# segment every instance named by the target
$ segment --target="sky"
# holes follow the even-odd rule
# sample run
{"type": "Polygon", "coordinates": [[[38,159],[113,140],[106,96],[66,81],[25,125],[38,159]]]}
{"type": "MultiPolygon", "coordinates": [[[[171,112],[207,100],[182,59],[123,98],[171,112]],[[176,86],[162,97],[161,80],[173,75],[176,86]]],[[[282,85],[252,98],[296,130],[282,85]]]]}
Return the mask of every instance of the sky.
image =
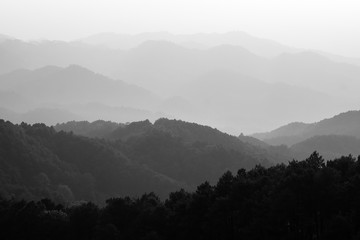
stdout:
{"type": "Polygon", "coordinates": [[[144,32],[165,31],[177,34],[184,33],[243,31],[255,36],[274,40],[295,47],[322,50],[346,56],[360,57],[360,1],[354,0],[233,0],[100,0],[0,0],[0,33],[26,40],[42,39],[57,40],[73,40],[102,32],[109,32],[133,34],[144,32]]]}

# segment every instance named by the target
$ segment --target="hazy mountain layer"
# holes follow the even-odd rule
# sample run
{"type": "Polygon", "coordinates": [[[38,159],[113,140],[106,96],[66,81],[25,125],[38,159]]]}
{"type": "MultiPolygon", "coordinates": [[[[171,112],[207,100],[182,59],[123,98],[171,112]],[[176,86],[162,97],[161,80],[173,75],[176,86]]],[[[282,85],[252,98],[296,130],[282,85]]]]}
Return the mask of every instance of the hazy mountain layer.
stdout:
{"type": "Polygon", "coordinates": [[[32,71],[28,70],[17,70],[7,74],[0,75],[0,106],[2,109],[2,118],[18,123],[23,121],[29,123],[35,123],[40,122],[52,125],[73,120],[87,120],[92,121],[100,119],[111,120],[121,122],[129,122],[148,118],[154,120],[167,115],[156,111],[163,101],[158,97],[145,89],[120,81],[116,81],[76,65],[72,65],[66,68],[62,68],[53,66],[48,66],[38,69],[32,71]]]}
{"type": "Polygon", "coordinates": [[[297,153],[298,159],[302,159],[310,153],[310,154],[315,151],[322,155],[325,159],[330,160],[328,159],[338,158],[342,156],[346,156],[350,154],[356,157],[360,155],[360,139],[353,136],[337,135],[325,135],[321,136],[315,136],[295,144],[291,146],[291,150],[297,153]]]}
{"type": "Polygon", "coordinates": [[[283,144],[288,145],[292,145],[294,144],[315,136],[328,135],[339,135],[352,136],[360,139],[360,111],[349,111],[344,113],[339,114],[331,118],[322,120],[316,123],[307,124],[303,123],[292,123],[281,127],[270,132],[253,134],[253,136],[273,145],[283,144]]]}
{"type": "Polygon", "coordinates": [[[173,42],[185,47],[199,49],[204,49],[220,45],[228,44],[242,46],[259,55],[263,56],[272,57],[285,52],[295,52],[300,50],[292,48],[270,40],[254,37],[244,32],[236,31],[238,32],[230,32],[222,34],[216,33],[181,34],[172,34],[168,32],[164,32],[144,33],[135,35],[131,35],[110,33],[102,33],[90,36],[86,38],[80,39],[80,41],[88,44],[105,46],[116,49],[124,49],[122,50],[133,48],[149,40],[164,40],[173,42]]]}
{"type": "Polygon", "coordinates": [[[52,42],[28,43],[17,40],[8,40],[0,44],[0,59],[1,67],[0,72],[7,72],[20,68],[28,68],[32,69],[42,67],[46,65],[66,66],[70,64],[77,64],[117,79],[123,79],[131,83],[136,83],[151,90],[160,90],[163,94],[166,90],[174,89],[174,84],[180,84],[180,81],[190,81],[202,74],[216,70],[229,70],[252,76],[266,81],[291,83],[339,94],[343,96],[349,91],[351,92],[353,84],[357,84],[356,80],[360,73],[359,67],[344,63],[334,62],[320,54],[313,52],[298,52],[292,55],[287,51],[281,53],[286,53],[270,59],[261,57],[245,46],[241,45],[223,44],[217,44],[206,50],[191,49],[166,41],[146,41],[134,48],[124,51],[95,47],[80,43],[52,42]]]}
{"type": "Polygon", "coordinates": [[[156,96],[142,88],[137,86],[128,84],[119,80],[115,81],[106,77],[79,66],[75,65],[71,65],[66,68],[62,68],[53,66],[49,66],[32,71],[28,71],[24,70],[16,71],[0,76],[0,88],[5,90],[12,91],[33,101],[39,104],[43,103],[52,104],[64,104],[98,102],[110,105],[134,107],[148,107],[156,105],[159,101],[156,96]]]}
{"type": "Polygon", "coordinates": [[[334,62],[323,56],[312,52],[287,53],[274,58],[263,58],[240,46],[228,45],[216,46],[202,50],[187,48],[167,41],[147,41],[134,48],[124,51],[91,46],[81,43],[50,42],[34,43],[27,43],[16,40],[9,40],[0,44],[0,72],[23,67],[32,69],[46,65],[67,66],[67,64],[77,64],[116,79],[122,79],[128,83],[116,81],[73,65],[64,69],[57,67],[46,67],[34,71],[22,70],[3,75],[4,83],[8,87],[6,92],[12,91],[30,101],[35,107],[18,110],[3,104],[3,107],[23,112],[38,108],[35,102],[44,101],[50,103],[42,107],[63,109],[83,116],[83,120],[92,121],[98,119],[117,121],[132,121],[148,118],[155,119],[164,115],[213,126],[230,133],[238,135],[241,131],[250,132],[261,131],[278,126],[286,122],[301,121],[311,122],[336,113],[356,108],[360,101],[356,94],[359,87],[360,67],[343,63],[334,62]],[[68,105],[88,104],[94,102],[111,107],[135,108],[149,112],[148,116],[119,118],[113,108],[106,118],[104,111],[96,114],[81,114],[68,105]],[[159,95],[158,97],[146,90],[134,86],[127,83],[137,84],[159,95]],[[53,102],[61,102],[62,105],[48,105],[53,102]],[[16,86],[17,92],[13,90],[16,86]]]}
{"type": "MultiPolygon", "coordinates": [[[[221,45],[231,45],[243,47],[260,56],[271,58],[284,53],[295,53],[303,51],[305,50],[303,49],[287,46],[272,40],[256,37],[240,31],[233,31],[235,32],[219,33],[208,33],[186,34],[172,34],[168,32],[156,32],[144,33],[133,35],[110,33],[100,33],[78,40],[81,42],[97,46],[104,46],[115,49],[127,49],[134,48],[143,43],[150,40],[164,40],[169,41],[190,49],[200,49],[202,50],[221,45]]],[[[341,56],[321,51],[314,50],[313,51],[329,58],[334,61],[360,65],[360,59],[341,56]]]]}

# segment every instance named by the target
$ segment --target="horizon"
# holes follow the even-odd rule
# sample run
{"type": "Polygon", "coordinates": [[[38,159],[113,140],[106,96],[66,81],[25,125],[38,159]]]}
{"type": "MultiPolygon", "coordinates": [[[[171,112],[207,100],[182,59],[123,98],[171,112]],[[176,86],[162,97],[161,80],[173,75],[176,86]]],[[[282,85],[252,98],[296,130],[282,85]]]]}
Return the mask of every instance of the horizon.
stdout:
{"type": "MultiPolygon", "coordinates": [[[[22,108],[4,100],[3,107],[22,112],[45,106],[60,106],[75,115],[79,108],[70,104],[85,102],[98,102],[104,104],[104,108],[123,106],[141,110],[153,118],[163,116],[195,122],[213,127],[234,135],[268,131],[295,121],[311,123],[350,110],[358,110],[360,103],[356,89],[360,86],[357,80],[360,74],[360,30],[357,26],[360,18],[355,11],[360,4],[355,1],[325,0],[308,1],[282,0],[268,1],[262,0],[221,2],[216,0],[202,1],[128,0],[122,1],[46,0],[3,0],[0,12],[0,34],[26,42],[3,43],[3,62],[0,74],[7,81],[5,73],[17,69],[40,69],[47,65],[63,67],[73,64],[80,66],[92,72],[76,78],[74,73],[68,72],[66,76],[78,81],[89,88],[87,92],[80,88],[72,95],[65,90],[63,94],[69,94],[68,99],[61,96],[54,100],[52,94],[42,99],[34,93],[39,89],[33,89],[32,95],[24,90],[25,86],[19,89],[14,86],[2,86],[2,90],[15,92],[25,99],[22,108]],[[128,98],[118,98],[109,84],[98,82],[95,90],[84,80],[90,77],[99,80],[95,73],[145,89],[154,96],[149,97],[131,88],[128,98]],[[175,45],[164,43],[148,44],[142,48],[137,46],[150,40],[171,42],[175,45]],[[103,89],[101,98],[94,99],[97,89],[103,89]],[[221,45],[231,45],[231,47],[215,48],[221,45]],[[32,105],[26,102],[32,98],[32,105]],[[63,44],[55,43],[63,40],[63,44]]],[[[112,115],[96,108],[96,113],[80,115],[86,120],[92,120],[96,117],[121,122],[113,109],[112,115]]],[[[55,79],[59,78],[58,88],[71,88],[63,78],[54,74],[55,79]]],[[[140,120],[139,114],[135,116],[132,120],[140,120]]],[[[51,91],[52,86],[43,89],[51,91]]],[[[30,76],[20,76],[26,79],[30,76]]]]}
{"type": "MultiPolygon", "coordinates": [[[[0,35],[25,42],[37,42],[39,43],[48,41],[51,42],[64,42],[68,43],[77,42],[82,42],[88,38],[104,35],[127,36],[134,37],[149,34],[167,34],[175,36],[182,36],[205,35],[226,35],[232,33],[240,33],[255,38],[262,40],[267,40],[283,46],[295,49],[302,51],[318,52],[322,52],[330,54],[337,56],[344,57],[351,59],[360,59],[360,54],[355,56],[344,52],[337,52],[336,50],[319,48],[308,46],[298,46],[285,43],[280,40],[278,40],[253,34],[242,30],[238,30],[220,31],[215,32],[210,31],[187,32],[175,32],[167,30],[157,30],[159,31],[154,31],[132,32],[117,32],[113,31],[95,32],[91,34],[85,35],[80,36],[69,39],[39,37],[35,38],[18,37],[6,33],[0,32],[0,35]]],[[[148,40],[146,41],[164,41],[173,43],[179,45],[179,44],[175,42],[170,40],[158,39],[148,40]]],[[[226,45],[240,46],[242,45],[226,44],[220,44],[215,46],[226,45]]],[[[214,46],[209,46],[209,48],[216,47],[214,46]]]]}
{"type": "Polygon", "coordinates": [[[360,58],[360,31],[358,25],[360,18],[356,11],[360,6],[358,2],[350,0],[345,2],[340,0],[294,1],[285,0],[267,1],[263,0],[241,1],[230,1],[222,2],[214,0],[208,1],[173,1],[157,0],[149,1],[139,0],[133,1],[87,1],[82,0],[74,1],[54,1],[36,0],[32,1],[18,0],[3,0],[0,12],[0,33],[26,40],[42,39],[70,41],[104,32],[131,34],[168,31],[175,34],[214,33],[221,33],[233,31],[242,31],[257,37],[273,40],[288,46],[309,49],[315,49],[349,57],[355,57],[360,58]]]}

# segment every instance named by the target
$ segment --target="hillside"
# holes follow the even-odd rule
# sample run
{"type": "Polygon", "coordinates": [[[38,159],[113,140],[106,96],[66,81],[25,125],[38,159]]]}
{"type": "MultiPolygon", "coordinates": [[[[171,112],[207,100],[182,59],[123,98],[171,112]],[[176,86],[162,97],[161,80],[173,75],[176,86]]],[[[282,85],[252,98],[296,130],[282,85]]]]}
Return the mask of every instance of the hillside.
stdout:
{"type": "MultiPolygon", "coordinates": [[[[281,162],[287,162],[292,155],[287,148],[281,148],[269,146],[264,143],[262,145],[249,143],[231,135],[222,132],[211,127],[179,120],[173,120],[162,118],[154,122],[153,124],[148,120],[136,122],[120,126],[106,136],[103,134],[107,131],[105,130],[98,135],[111,140],[120,140],[125,143],[131,139],[135,138],[139,139],[155,135],[165,137],[168,135],[172,138],[179,139],[184,145],[205,146],[218,146],[225,149],[227,151],[236,151],[244,155],[243,159],[248,159],[250,160],[238,164],[246,164],[242,166],[248,168],[257,162],[264,165],[281,162]]],[[[54,129],[61,130],[68,130],[69,123],[56,125],[54,129]]],[[[77,132],[76,127],[71,129],[71,131],[77,132]]],[[[227,166],[231,169],[233,169],[232,164],[227,166]]],[[[74,123],[69,125],[76,126],[74,123]]]]}
{"type": "MultiPolygon", "coordinates": [[[[250,130],[254,130],[268,126],[276,126],[287,119],[315,119],[322,118],[324,113],[342,109],[342,106],[347,105],[344,99],[339,99],[325,93],[283,83],[269,83],[250,76],[228,71],[219,70],[209,72],[178,89],[177,95],[182,95],[191,102],[199,109],[198,114],[203,113],[203,118],[195,119],[195,122],[203,123],[207,125],[216,126],[223,131],[233,133],[235,128],[238,135],[242,129],[250,130]]],[[[175,116],[182,116],[180,113],[175,116]]]]}
{"type": "Polygon", "coordinates": [[[64,68],[53,66],[47,66],[34,70],[28,70],[20,69],[6,74],[0,75],[0,108],[7,110],[1,118],[17,123],[25,122],[30,123],[36,123],[40,122],[50,125],[75,120],[81,120],[94,121],[100,119],[122,122],[129,122],[148,118],[154,120],[168,115],[157,111],[158,106],[164,101],[154,94],[140,87],[118,80],[114,80],[77,65],[71,65],[64,68]],[[14,112],[14,114],[7,114],[10,112],[14,112]]]}
{"type": "Polygon", "coordinates": [[[57,132],[52,128],[41,124],[29,125],[25,124],[17,125],[1,120],[0,125],[0,179],[2,195],[15,197],[17,199],[30,199],[51,198],[61,202],[80,200],[91,200],[99,203],[110,197],[130,195],[134,196],[147,192],[154,191],[164,197],[169,191],[185,186],[170,178],[138,164],[130,159],[121,152],[104,141],[86,138],[63,132],[57,132]]]}
{"type": "Polygon", "coordinates": [[[296,153],[297,159],[302,159],[310,154],[315,151],[322,155],[326,159],[331,159],[338,158],[342,156],[346,156],[350,154],[356,157],[360,155],[360,139],[353,136],[337,135],[325,135],[321,136],[315,136],[295,144],[291,146],[291,150],[296,153]]]}
{"type": "Polygon", "coordinates": [[[272,145],[277,145],[284,144],[289,146],[298,143],[307,139],[315,136],[330,135],[339,135],[352,136],[360,139],[360,130],[359,126],[360,122],[360,111],[349,111],[347,112],[341,113],[331,118],[325,119],[318,122],[309,124],[299,123],[291,123],[266,133],[261,133],[253,134],[252,136],[260,139],[272,145]]]}
{"type": "Polygon", "coordinates": [[[70,122],[50,127],[40,124],[29,125],[25,123],[18,125],[3,121],[0,122],[1,135],[0,154],[1,188],[4,195],[17,198],[36,199],[47,197],[61,201],[83,200],[101,201],[110,196],[122,196],[126,195],[135,196],[140,193],[153,191],[163,197],[170,191],[180,187],[191,190],[197,185],[205,181],[213,183],[226,171],[236,172],[240,168],[250,169],[259,164],[269,166],[276,162],[286,162],[289,158],[282,152],[275,152],[240,141],[237,137],[231,136],[209,127],[177,120],[160,119],[153,124],[149,121],[135,122],[128,124],[118,124],[104,121],[88,122],[70,122]]]}
{"type": "Polygon", "coordinates": [[[292,161],[288,164],[281,164],[268,168],[257,166],[251,170],[239,169],[236,174],[227,171],[213,184],[206,182],[199,184],[193,192],[179,189],[170,193],[166,200],[162,200],[155,193],[145,193],[137,197],[114,197],[107,199],[105,205],[100,206],[90,202],[78,202],[64,205],[49,199],[43,199],[39,201],[22,201],[0,197],[1,215],[1,236],[6,239],[120,239],[170,239],[174,240],[193,239],[225,240],[236,239],[313,239],[357,239],[360,225],[357,220],[360,215],[359,199],[360,195],[360,160],[349,156],[325,161],[316,151],[302,161],[292,161]]]}
{"type": "Polygon", "coordinates": [[[123,125],[122,124],[116,123],[109,121],[98,120],[93,122],[83,121],[71,121],[64,123],[55,125],[54,128],[57,131],[73,132],[74,134],[88,137],[93,138],[102,138],[106,137],[116,129],[123,125]]]}
{"type": "Polygon", "coordinates": [[[6,74],[0,76],[0,88],[5,90],[12,91],[33,101],[39,104],[43,103],[54,104],[62,104],[98,102],[112,106],[113,105],[132,107],[150,107],[157,103],[157,97],[144,89],[134,85],[131,85],[119,80],[116,81],[77,65],[72,65],[63,68],[52,66],[48,66],[32,71],[28,71],[20,70],[6,74]]]}

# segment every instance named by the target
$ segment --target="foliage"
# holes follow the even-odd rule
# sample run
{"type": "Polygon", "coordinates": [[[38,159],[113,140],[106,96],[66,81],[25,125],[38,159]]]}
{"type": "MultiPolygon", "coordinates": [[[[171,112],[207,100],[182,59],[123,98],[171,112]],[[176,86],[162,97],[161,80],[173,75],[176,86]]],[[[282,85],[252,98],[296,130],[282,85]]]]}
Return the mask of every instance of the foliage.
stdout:
{"type": "Polygon", "coordinates": [[[155,193],[148,193],[136,198],[120,197],[107,199],[105,206],[101,208],[89,202],[85,202],[66,207],[57,205],[47,198],[37,202],[18,201],[4,198],[0,201],[0,239],[170,239],[360,239],[360,160],[349,156],[325,162],[319,154],[315,152],[303,161],[292,161],[287,165],[281,164],[267,168],[258,165],[251,170],[239,169],[235,175],[228,171],[213,186],[207,182],[200,184],[194,192],[188,192],[183,189],[170,193],[166,201],[161,201],[155,193]]]}

